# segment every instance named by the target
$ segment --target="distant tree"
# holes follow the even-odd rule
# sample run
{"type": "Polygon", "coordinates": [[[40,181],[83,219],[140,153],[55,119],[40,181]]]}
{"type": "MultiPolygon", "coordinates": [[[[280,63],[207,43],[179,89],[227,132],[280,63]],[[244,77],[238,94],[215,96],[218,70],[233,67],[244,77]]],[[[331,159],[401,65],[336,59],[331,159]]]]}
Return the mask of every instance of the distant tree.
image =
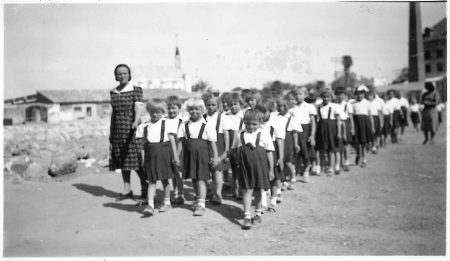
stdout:
{"type": "Polygon", "coordinates": [[[192,87],[192,91],[197,92],[203,92],[207,90],[209,88],[211,88],[211,86],[208,82],[201,80],[199,82],[195,83],[192,87]]]}
{"type": "Polygon", "coordinates": [[[242,91],[242,88],[238,86],[238,87],[233,88],[231,91],[234,92],[238,92],[242,91]]]}
{"type": "Polygon", "coordinates": [[[405,68],[402,68],[399,74],[396,78],[392,83],[394,84],[398,83],[402,83],[406,81],[408,81],[408,74],[409,70],[406,66],[405,68]]]}

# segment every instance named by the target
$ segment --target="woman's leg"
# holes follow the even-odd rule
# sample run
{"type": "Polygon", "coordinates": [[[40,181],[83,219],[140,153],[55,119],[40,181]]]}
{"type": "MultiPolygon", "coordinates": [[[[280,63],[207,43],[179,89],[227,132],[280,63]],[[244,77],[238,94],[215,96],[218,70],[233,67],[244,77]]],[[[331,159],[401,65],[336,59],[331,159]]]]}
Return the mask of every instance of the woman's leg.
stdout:
{"type": "Polygon", "coordinates": [[[142,167],[137,170],[136,171],[137,174],[140,180],[141,190],[141,196],[142,198],[146,198],[147,197],[148,183],[147,178],[145,174],[144,169],[142,167]]]}
{"type": "Polygon", "coordinates": [[[124,184],[123,195],[128,194],[131,190],[130,181],[130,177],[131,171],[126,170],[122,170],[122,176],[124,184]]]}

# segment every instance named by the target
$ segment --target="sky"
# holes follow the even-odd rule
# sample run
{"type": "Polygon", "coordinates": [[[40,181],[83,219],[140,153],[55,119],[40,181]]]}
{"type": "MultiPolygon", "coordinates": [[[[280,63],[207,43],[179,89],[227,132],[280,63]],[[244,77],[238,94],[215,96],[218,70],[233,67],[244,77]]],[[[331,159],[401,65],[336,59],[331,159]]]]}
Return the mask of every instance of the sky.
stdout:
{"type": "MultiPolygon", "coordinates": [[[[221,91],[229,90],[237,86],[261,88],[268,81],[279,80],[296,84],[303,84],[319,80],[333,81],[335,70],[342,70],[342,66],[333,62],[333,57],[352,55],[354,65],[351,70],[358,75],[393,79],[408,62],[408,3],[388,2],[257,3],[253,2],[215,3],[180,3],[51,4],[4,4],[4,99],[35,93],[38,89],[110,89],[117,86],[112,70],[118,63],[126,63],[134,69],[143,66],[168,67],[173,66],[177,34],[182,66],[186,74],[208,82],[215,88],[221,91]]],[[[430,27],[446,16],[446,2],[421,3],[422,27],[430,27]]],[[[146,75],[147,79],[158,78],[158,75],[146,75]]]]}

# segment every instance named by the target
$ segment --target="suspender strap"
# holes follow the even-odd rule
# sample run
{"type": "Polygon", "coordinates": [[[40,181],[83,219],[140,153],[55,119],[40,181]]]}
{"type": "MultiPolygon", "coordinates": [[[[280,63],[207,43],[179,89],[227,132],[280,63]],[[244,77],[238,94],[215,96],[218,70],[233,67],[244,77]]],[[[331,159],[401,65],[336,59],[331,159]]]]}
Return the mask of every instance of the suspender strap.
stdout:
{"type": "Polygon", "coordinates": [[[347,104],[345,104],[344,111],[346,114],[347,112],[347,104]]]}
{"type": "Polygon", "coordinates": [[[144,141],[147,142],[148,142],[148,137],[147,139],[148,131],[148,125],[144,127],[144,141]]]}
{"type": "Polygon", "coordinates": [[[178,127],[181,125],[182,121],[181,117],[179,120],[178,127]]]}
{"type": "Polygon", "coordinates": [[[255,147],[259,146],[260,140],[261,132],[258,132],[256,140],[255,147]]]}
{"type": "Polygon", "coordinates": [[[330,119],[331,111],[331,105],[329,108],[328,115],[328,119],[330,119]]]}
{"type": "Polygon", "coordinates": [[[240,137],[242,146],[243,145],[245,145],[244,134],[244,132],[241,132],[240,137]]]}
{"type": "Polygon", "coordinates": [[[319,121],[320,120],[322,120],[321,110],[322,106],[318,108],[319,121]]]}
{"type": "Polygon", "coordinates": [[[206,122],[207,116],[206,112],[203,116],[203,117],[205,120],[206,122]]]}
{"type": "Polygon", "coordinates": [[[160,141],[161,142],[165,141],[164,140],[165,128],[165,120],[162,120],[161,125],[160,141]]]}
{"type": "Polygon", "coordinates": [[[271,126],[270,129],[270,134],[273,139],[273,137],[274,129],[275,128],[271,126]]]}
{"type": "Polygon", "coordinates": [[[243,125],[243,119],[241,119],[240,122],[239,126],[239,130],[241,130],[243,125]]]}
{"type": "Polygon", "coordinates": [[[190,138],[190,134],[188,126],[188,121],[185,125],[185,132],[186,136],[185,134],[186,137],[184,138],[189,139],[190,138]]]}
{"type": "Polygon", "coordinates": [[[203,133],[206,125],[207,124],[203,123],[200,130],[199,134],[198,139],[202,139],[203,133]]]}
{"type": "Polygon", "coordinates": [[[218,134],[219,133],[219,129],[221,118],[221,114],[219,111],[218,114],[216,125],[216,133],[218,134]]]}
{"type": "Polygon", "coordinates": [[[286,132],[288,129],[288,127],[290,123],[292,117],[291,115],[288,119],[286,126],[286,132]]]}

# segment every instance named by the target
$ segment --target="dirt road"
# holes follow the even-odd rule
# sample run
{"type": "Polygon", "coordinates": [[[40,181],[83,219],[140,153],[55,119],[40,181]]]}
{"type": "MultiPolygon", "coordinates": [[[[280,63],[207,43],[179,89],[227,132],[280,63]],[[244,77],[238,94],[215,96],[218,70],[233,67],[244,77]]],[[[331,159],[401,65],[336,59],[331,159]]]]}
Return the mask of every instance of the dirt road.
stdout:
{"type": "MultiPolygon", "coordinates": [[[[153,217],[144,219],[132,200],[118,203],[113,200],[122,189],[120,174],[104,171],[77,176],[72,179],[49,183],[27,182],[17,185],[5,179],[4,192],[4,255],[8,257],[33,256],[133,256],[174,255],[445,255],[446,171],[446,139],[445,126],[441,126],[434,145],[422,145],[422,134],[413,132],[411,128],[407,129],[404,143],[396,145],[390,144],[377,155],[369,155],[367,168],[354,167],[338,176],[312,176],[310,184],[296,183],[296,190],[286,192],[277,212],[264,214],[262,223],[247,231],[241,230],[242,217],[241,204],[227,199],[221,207],[208,205],[206,215],[202,217],[193,217],[190,208],[193,190],[189,187],[188,205],[177,207],[166,213],[158,213],[153,217]]],[[[140,194],[138,178],[135,174],[131,179],[135,194],[140,194]]]]}

